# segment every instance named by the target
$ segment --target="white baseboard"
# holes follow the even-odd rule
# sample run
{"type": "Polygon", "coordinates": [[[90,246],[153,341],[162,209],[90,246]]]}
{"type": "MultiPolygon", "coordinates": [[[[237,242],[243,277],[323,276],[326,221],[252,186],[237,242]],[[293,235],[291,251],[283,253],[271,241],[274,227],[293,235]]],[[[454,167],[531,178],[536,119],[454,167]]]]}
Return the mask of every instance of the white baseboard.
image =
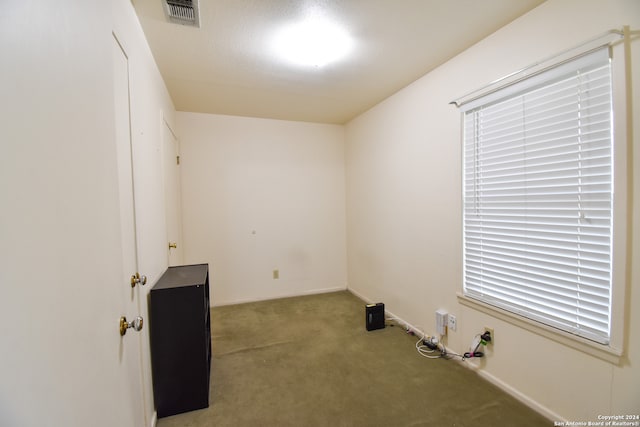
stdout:
{"type": "MultiPolygon", "coordinates": [[[[420,336],[424,336],[425,332],[388,310],[385,305],[385,317],[387,318],[391,317],[392,318],[406,329],[412,331],[415,335],[420,336]]],[[[355,296],[363,301],[369,305],[375,302],[356,291],[348,288],[347,290],[355,296]]]]}
{"type": "Polygon", "coordinates": [[[347,288],[348,291],[360,299],[364,301],[368,304],[373,303],[372,300],[371,300],[358,292],[350,288],[347,288]]]}
{"type": "MultiPolygon", "coordinates": [[[[481,377],[499,388],[519,401],[551,421],[567,421],[543,405],[496,377],[477,366],[471,363],[463,361],[459,361],[463,366],[474,371],[481,377]]],[[[365,302],[367,304],[375,302],[357,291],[344,286],[339,287],[327,288],[280,295],[262,299],[258,298],[254,299],[243,299],[225,302],[222,304],[216,304],[213,306],[220,306],[247,303],[275,299],[318,294],[334,292],[346,290],[365,302]]],[[[391,317],[406,329],[411,331],[417,336],[424,336],[424,331],[390,311],[385,306],[385,313],[386,317],[391,317]]],[[[154,411],[152,419],[152,427],[156,427],[157,415],[154,411]]]]}
{"type": "Polygon", "coordinates": [[[483,370],[478,366],[468,362],[460,361],[462,365],[471,370],[474,371],[481,377],[499,388],[519,401],[548,419],[549,419],[551,424],[556,421],[561,422],[566,422],[567,420],[543,405],[491,374],[483,370]]]}
{"type": "Polygon", "coordinates": [[[295,297],[302,296],[319,294],[335,292],[347,290],[346,283],[345,285],[327,288],[323,288],[310,290],[299,292],[284,293],[262,298],[251,298],[232,300],[224,301],[221,303],[216,303],[212,304],[212,307],[241,304],[277,299],[295,297]]]}
{"type": "MultiPolygon", "coordinates": [[[[489,373],[483,370],[478,366],[462,360],[457,360],[460,364],[476,372],[481,377],[502,390],[519,401],[543,416],[549,419],[551,423],[554,421],[567,421],[545,406],[534,400],[529,397],[508,384],[489,373]]],[[[385,307],[385,311],[388,316],[393,317],[404,326],[412,331],[419,336],[424,335],[424,331],[422,331],[408,322],[389,311],[385,307]]],[[[367,303],[375,303],[371,300],[353,289],[346,289],[350,292],[367,303]]],[[[454,350],[454,352],[461,354],[460,352],[454,350]]]]}

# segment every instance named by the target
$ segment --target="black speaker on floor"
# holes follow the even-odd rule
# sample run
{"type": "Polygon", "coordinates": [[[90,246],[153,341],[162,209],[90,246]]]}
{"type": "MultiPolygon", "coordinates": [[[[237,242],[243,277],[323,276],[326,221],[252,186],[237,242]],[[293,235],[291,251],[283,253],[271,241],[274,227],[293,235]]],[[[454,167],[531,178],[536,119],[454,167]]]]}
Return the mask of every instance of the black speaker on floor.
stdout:
{"type": "Polygon", "coordinates": [[[367,331],[379,329],[384,329],[385,325],[384,303],[378,303],[374,304],[368,304],[365,306],[366,322],[366,327],[367,331]]]}

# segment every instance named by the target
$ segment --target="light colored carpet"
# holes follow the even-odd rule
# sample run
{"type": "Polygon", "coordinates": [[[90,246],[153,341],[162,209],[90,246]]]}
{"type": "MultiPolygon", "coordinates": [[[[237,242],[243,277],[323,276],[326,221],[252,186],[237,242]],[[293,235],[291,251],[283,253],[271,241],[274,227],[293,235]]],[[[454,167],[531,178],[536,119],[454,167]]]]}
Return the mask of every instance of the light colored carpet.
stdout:
{"type": "Polygon", "coordinates": [[[451,426],[461,427],[506,426],[530,427],[552,425],[549,421],[453,360],[422,358],[415,350],[416,337],[406,334],[402,328],[393,327],[366,332],[364,303],[347,291],[212,308],[212,376],[209,408],[159,419],[157,427],[246,426],[451,426]]]}

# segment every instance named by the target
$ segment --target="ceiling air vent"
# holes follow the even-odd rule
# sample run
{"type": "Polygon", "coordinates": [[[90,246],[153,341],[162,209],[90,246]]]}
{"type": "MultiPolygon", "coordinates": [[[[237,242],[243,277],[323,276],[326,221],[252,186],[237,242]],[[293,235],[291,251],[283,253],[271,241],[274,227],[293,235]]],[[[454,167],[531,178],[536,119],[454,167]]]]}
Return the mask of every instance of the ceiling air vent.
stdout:
{"type": "Polygon", "coordinates": [[[185,25],[200,27],[199,18],[199,13],[198,0],[163,0],[165,7],[165,12],[170,22],[185,25]]]}

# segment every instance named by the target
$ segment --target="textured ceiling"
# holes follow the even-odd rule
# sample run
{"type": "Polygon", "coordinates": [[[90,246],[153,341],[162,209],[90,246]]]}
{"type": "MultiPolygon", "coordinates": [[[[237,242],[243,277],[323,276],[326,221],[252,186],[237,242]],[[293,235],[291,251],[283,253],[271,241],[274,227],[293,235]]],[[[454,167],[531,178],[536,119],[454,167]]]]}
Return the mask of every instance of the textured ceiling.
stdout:
{"type": "Polygon", "coordinates": [[[166,22],[161,0],[132,0],[155,58],[177,110],[184,111],[342,124],[348,121],[513,20],[540,4],[543,0],[235,0],[200,0],[200,29],[166,22]],[[310,16],[320,16],[344,27],[355,40],[351,55],[341,61],[321,67],[296,67],[275,57],[269,44],[274,33],[282,26],[310,16]]]}

